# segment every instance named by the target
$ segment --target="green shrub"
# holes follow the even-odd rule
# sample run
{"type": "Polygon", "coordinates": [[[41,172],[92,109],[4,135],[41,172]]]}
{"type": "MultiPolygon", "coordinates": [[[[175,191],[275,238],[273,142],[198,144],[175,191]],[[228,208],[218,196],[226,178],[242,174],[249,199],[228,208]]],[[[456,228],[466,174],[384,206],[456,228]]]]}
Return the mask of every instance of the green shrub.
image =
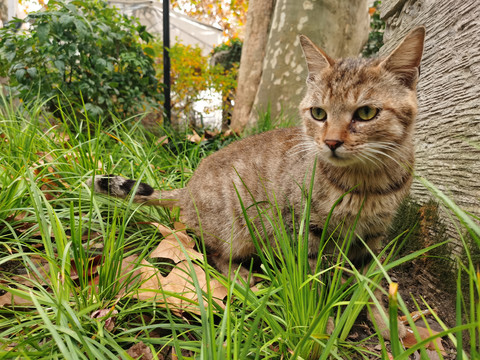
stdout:
{"type": "Polygon", "coordinates": [[[378,1],[374,1],[373,6],[369,8],[370,20],[370,31],[368,39],[362,51],[362,57],[370,57],[378,53],[378,52],[383,45],[383,36],[385,28],[385,23],[380,17],[379,6],[381,6],[381,1],[376,0],[378,1]]]}
{"type": "Polygon", "coordinates": [[[160,100],[159,83],[155,76],[153,50],[147,46],[142,46],[141,41],[148,42],[152,36],[135,21],[107,6],[106,2],[97,0],[91,1],[72,1],[67,3],[55,0],[49,2],[47,10],[30,14],[25,21],[32,24],[28,31],[17,33],[17,25],[21,20],[13,21],[0,31],[0,76],[9,77],[9,93],[25,102],[36,98],[47,99],[47,109],[57,117],[61,116],[59,109],[77,114],[87,111],[89,116],[95,119],[109,118],[113,115],[122,118],[144,111],[150,105],[156,105],[160,100]]]}

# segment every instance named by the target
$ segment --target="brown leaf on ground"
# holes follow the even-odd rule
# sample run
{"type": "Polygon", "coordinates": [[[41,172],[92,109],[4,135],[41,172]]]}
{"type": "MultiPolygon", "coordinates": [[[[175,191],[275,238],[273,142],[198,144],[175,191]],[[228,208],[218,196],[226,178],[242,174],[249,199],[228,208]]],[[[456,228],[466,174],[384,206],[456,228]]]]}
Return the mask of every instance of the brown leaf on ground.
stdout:
{"type": "Polygon", "coordinates": [[[119,311],[113,309],[113,307],[109,309],[102,309],[94,311],[90,316],[93,319],[99,319],[104,320],[104,328],[109,331],[112,331],[115,325],[114,317],[118,312],[119,311]]]}
{"type": "MultiPolygon", "coordinates": [[[[197,289],[191,273],[192,269],[197,279],[199,288],[202,292],[206,292],[208,287],[205,273],[202,267],[193,263],[190,268],[189,262],[183,261],[176,265],[170,273],[166,276],[162,276],[159,270],[145,260],[142,260],[140,269],[142,282],[137,294],[133,295],[140,300],[153,300],[159,303],[168,305],[172,311],[179,313],[186,311],[196,313],[200,313],[198,306],[199,298],[198,300],[197,289]]],[[[215,279],[210,279],[209,286],[214,301],[223,308],[224,306],[222,299],[227,296],[227,291],[225,287],[215,279]]],[[[204,307],[209,305],[204,300],[204,307]]]]}
{"type": "Polygon", "coordinates": [[[51,128],[48,131],[46,135],[51,139],[57,144],[65,143],[70,141],[70,138],[68,134],[60,130],[58,125],[56,125],[51,128]]]}
{"type": "Polygon", "coordinates": [[[127,350],[127,354],[131,356],[133,358],[139,360],[153,360],[153,355],[151,349],[145,344],[141,341],[140,342],[135,344],[127,350]]]}
{"type": "MultiPolygon", "coordinates": [[[[21,233],[25,232],[30,229],[34,226],[36,225],[36,223],[27,221],[22,222],[21,221],[25,219],[26,218],[28,214],[26,212],[22,211],[8,217],[7,217],[6,221],[11,222],[20,222],[17,226],[15,226],[14,230],[20,233],[21,233]]],[[[34,237],[41,236],[41,234],[40,230],[38,230],[30,236],[34,237]]]]}
{"type": "MultiPolygon", "coordinates": [[[[92,258],[87,259],[87,264],[83,264],[82,268],[86,268],[86,271],[85,275],[90,278],[96,274],[98,266],[102,264],[103,256],[100,254],[92,258]]],[[[71,265],[70,276],[72,280],[77,280],[79,277],[77,268],[74,260],[72,258],[71,262],[71,265]]]]}
{"type": "Polygon", "coordinates": [[[0,307],[9,306],[29,306],[33,305],[33,303],[30,299],[26,299],[17,295],[13,293],[8,290],[5,291],[7,291],[4,295],[0,296],[0,307]]]}
{"type": "Polygon", "coordinates": [[[193,134],[191,134],[187,135],[187,140],[191,141],[189,142],[194,142],[198,144],[202,141],[204,140],[204,136],[200,137],[196,131],[195,130],[191,130],[193,131],[193,134]]]}
{"type": "Polygon", "coordinates": [[[163,136],[159,138],[158,138],[156,142],[154,143],[159,146],[160,146],[168,144],[169,140],[168,136],[163,136]]]}
{"type": "Polygon", "coordinates": [[[152,300],[164,305],[168,305],[172,310],[178,313],[185,311],[199,313],[197,289],[195,285],[194,277],[196,278],[199,289],[203,292],[210,290],[215,302],[222,307],[224,306],[222,301],[227,295],[227,291],[223,285],[215,279],[210,279],[209,284],[204,270],[201,266],[195,264],[189,265],[188,257],[192,260],[202,260],[204,255],[194,250],[195,243],[193,239],[186,234],[184,225],[176,222],[175,227],[181,231],[175,231],[159,223],[143,223],[155,226],[165,238],[160,243],[150,254],[149,258],[164,258],[171,259],[177,264],[167,276],[163,276],[157,267],[143,259],[137,267],[138,256],[131,256],[123,260],[121,279],[126,281],[128,274],[141,282],[138,292],[132,296],[140,300],[152,300]],[[192,277],[192,271],[196,275],[192,277]]]}
{"type": "MultiPolygon", "coordinates": [[[[403,344],[406,348],[410,348],[416,345],[418,342],[415,337],[413,330],[407,326],[407,334],[402,340],[403,344]]],[[[426,349],[433,350],[439,349],[442,354],[446,355],[446,353],[441,342],[441,338],[439,337],[434,339],[426,345],[426,349]]],[[[439,334],[436,331],[421,327],[416,327],[422,341],[430,337],[439,334]]]]}
{"type": "Polygon", "coordinates": [[[174,228],[176,231],[180,231],[186,234],[186,229],[187,229],[186,225],[181,222],[177,221],[175,222],[174,223],[174,228]]]}
{"type": "Polygon", "coordinates": [[[151,258],[165,258],[172,259],[176,263],[187,259],[187,254],[190,259],[195,260],[203,259],[203,254],[200,253],[194,250],[193,247],[190,243],[185,241],[191,238],[181,233],[177,232],[177,233],[169,235],[161,241],[157,247],[150,255],[151,258]]]}
{"type": "MultiPolygon", "coordinates": [[[[413,320],[413,322],[415,322],[421,318],[432,314],[436,310],[431,311],[430,309],[425,309],[427,310],[419,311],[415,311],[411,313],[410,312],[410,316],[413,320]]],[[[404,315],[399,317],[399,321],[401,321],[404,325],[408,325],[408,323],[407,316],[404,315]]]]}
{"type": "Polygon", "coordinates": [[[227,130],[223,133],[224,138],[225,137],[229,137],[235,135],[239,135],[237,134],[233,131],[234,130],[229,129],[227,130]]]}
{"type": "Polygon", "coordinates": [[[118,280],[119,284],[123,283],[124,287],[121,290],[117,296],[120,297],[125,294],[125,286],[130,287],[138,283],[141,279],[141,270],[138,263],[138,255],[132,255],[123,259],[121,266],[121,270],[118,276],[118,280]]]}
{"type": "Polygon", "coordinates": [[[203,259],[203,255],[195,250],[194,251],[195,244],[194,240],[185,233],[186,226],[178,221],[174,225],[177,231],[171,229],[159,223],[150,222],[145,224],[149,224],[156,227],[165,238],[160,243],[152,252],[149,256],[151,258],[167,258],[172,260],[176,263],[187,259],[187,253],[191,260],[203,259]]]}
{"type": "Polygon", "coordinates": [[[205,136],[208,140],[209,139],[213,138],[219,135],[220,133],[221,132],[217,129],[213,130],[214,131],[210,130],[205,130],[205,136]]]}

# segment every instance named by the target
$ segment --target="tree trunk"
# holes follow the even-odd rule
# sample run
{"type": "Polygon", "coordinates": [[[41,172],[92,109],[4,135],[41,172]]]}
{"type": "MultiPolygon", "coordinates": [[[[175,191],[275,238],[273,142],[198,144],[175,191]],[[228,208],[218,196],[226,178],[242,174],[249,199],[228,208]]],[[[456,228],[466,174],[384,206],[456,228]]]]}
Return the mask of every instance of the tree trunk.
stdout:
{"type": "MultiPolygon", "coordinates": [[[[388,53],[405,33],[415,26],[422,24],[426,26],[427,34],[418,87],[419,111],[416,128],[416,173],[432,182],[464,209],[478,216],[480,215],[480,48],[480,29],[478,22],[480,11],[478,0],[453,1],[449,0],[383,0],[381,14],[386,23],[385,44],[381,53],[388,53]]],[[[415,199],[424,202],[433,196],[418,182],[414,182],[411,193],[415,199]]],[[[448,235],[459,238],[456,229],[450,224],[448,235]]]]}
{"type": "Polygon", "coordinates": [[[235,105],[233,109],[232,120],[230,126],[235,132],[241,132],[247,124],[254,102],[257,89],[261,78],[269,30],[274,7],[274,0],[250,0],[248,9],[245,38],[242,50],[235,101],[235,105]]]}
{"type": "Polygon", "coordinates": [[[0,27],[4,26],[2,25],[7,21],[8,7],[7,9],[8,1],[9,0],[0,0],[0,27]]]}
{"type": "MultiPolygon", "coordinates": [[[[248,120],[242,117],[242,123],[248,122],[253,123],[258,119],[258,113],[265,112],[269,107],[272,118],[281,115],[297,117],[297,109],[303,93],[307,71],[299,43],[298,34],[306,35],[333,57],[355,56],[359,54],[368,36],[369,29],[368,0],[357,0],[353,2],[349,0],[307,0],[303,1],[293,0],[276,0],[271,27],[268,38],[260,84],[257,89],[254,103],[251,109],[242,111],[242,116],[248,116],[248,120]]],[[[239,122],[238,118],[234,118],[234,122],[239,122]]]]}
{"type": "Polygon", "coordinates": [[[17,0],[0,0],[0,27],[2,27],[6,22],[11,20],[13,17],[17,15],[16,11],[17,7],[17,0]]]}

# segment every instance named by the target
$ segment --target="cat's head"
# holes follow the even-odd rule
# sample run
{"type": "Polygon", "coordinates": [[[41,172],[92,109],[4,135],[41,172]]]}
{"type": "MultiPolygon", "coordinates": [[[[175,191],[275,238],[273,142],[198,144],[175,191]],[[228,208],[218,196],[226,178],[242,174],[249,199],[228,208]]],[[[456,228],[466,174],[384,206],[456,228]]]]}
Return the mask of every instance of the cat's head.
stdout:
{"type": "Polygon", "coordinates": [[[335,166],[359,166],[374,167],[393,157],[397,158],[404,153],[405,147],[411,148],[411,135],[417,111],[416,88],[425,35],[425,27],[418,27],[409,33],[395,50],[387,58],[364,59],[344,59],[334,60],[303,35],[300,39],[308,69],[307,88],[306,94],[300,105],[300,110],[306,134],[322,159],[335,166]]]}

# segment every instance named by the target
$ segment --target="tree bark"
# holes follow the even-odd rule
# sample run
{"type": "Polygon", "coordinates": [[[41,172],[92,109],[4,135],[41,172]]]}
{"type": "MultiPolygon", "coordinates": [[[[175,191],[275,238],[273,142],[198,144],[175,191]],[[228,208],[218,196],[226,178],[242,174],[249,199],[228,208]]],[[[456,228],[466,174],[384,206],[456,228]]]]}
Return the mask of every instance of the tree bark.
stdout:
{"type": "MultiPolygon", "coordinates": [[[[305,34],[334,58],[358,55],[367,39],[369,30],[369,21],[367,0],[357,0],[353,2],[349,0],[276,0],[271,27],[268,38],[260,84],[257,89],[253,106],[249,111],[243,109],[241,123],[253,123],[258,119],[258,114],[270,109],[270,115],[275,118],[281,114],[288,116],[297,116],[297,109],[303,93],[307,71],[299,43],[298,34],[305,34]],[[248,112],[248,121],[246,117],[248,112]]],[[[239,119],[235,118],[235,123],[240,123],[239,119]]]]}
{"type": "Polygon", "coordinates": [[[241,132],[247,124],[254,102],[257,89],[260,82],[265,54],[269,30],[274,7],[275,0],[250,0],[247,16],[246,31],[241,57],[235,101],[230,127],[237,132],[241,132]]]}
{"type": "MultiPolygon", "coordinates": [[[[387,54],[412,27],[425,24],[427,30],[425,47],[418,87],[419,111],[417,119],[415,138],[416,146],[416,173],[431,181],[465,210],[480,217],[480,29],[478,22],[480,11],[477,0],[452,1],[448,0],[383,0],[381,14],[386,23],[385,44],[381,51],[387,54]]],[[[433,196],[418,182],[414,182],[412,189],[412,196],[420,202],[425,202],[433,196]]],[[[448,231],[450,236],[459,238],[454,225],[449,224],[448,231]]],[[[462,248],[459,242],[457,249],[462,248]]]]}
{"type": "Polygon", "coordinates": [[[8,20],[8,0],[0,0],[0,27],[2,27],[4,23],[8,20]]]}
{"type": "Polygon", "coordinates": [[[6,22],[11,20],[13,17],[17,15],[17,2],[19,1],[13,0],[0,0],[0,27],[2,27],[6,22]]]}

